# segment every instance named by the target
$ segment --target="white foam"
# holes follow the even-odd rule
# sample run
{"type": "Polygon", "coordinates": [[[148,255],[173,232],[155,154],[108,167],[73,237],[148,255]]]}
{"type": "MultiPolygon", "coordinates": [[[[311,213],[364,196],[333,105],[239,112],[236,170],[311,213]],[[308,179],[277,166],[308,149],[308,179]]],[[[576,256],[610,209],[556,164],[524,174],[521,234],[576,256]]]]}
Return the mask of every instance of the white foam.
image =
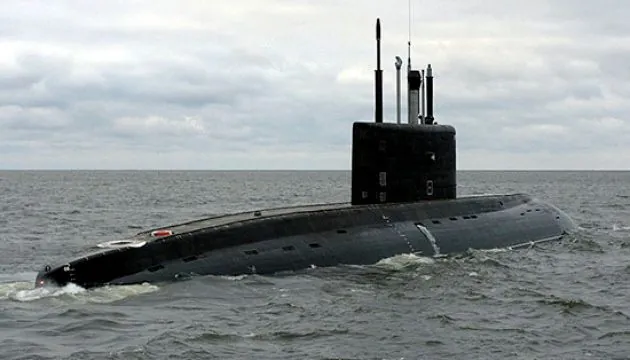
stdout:
{"type": "Polygon", "coordinates": [[[57,297],[65,295],[75,295],[85,291],[86,290],[74,284],[69,284],[63,287],[48,287],[34,288],[34,284],[31,282],[13,282],[9,283],[0,284],[0,299],[7,299],[22,302],[28,302],[51,297],[57,297]]]}
{"type": "Polygon", "coordinates": [[[246,274],[243,274],[241,275],[220,275],[219,277],[222,279],[235,281],[239,281],[244,279],[250,275],[246,274]]]}
{"type": "Polygon", "coordinates": [[[155,285],[147,283],[141,283],[143,284],[125,285],[118,285],[108,286],[91,289],[85,298],[86,302],[97,303],[109,303],[136,296],[157,291],[159,287],[155,285]]]}
{"type": "Polygon", "coordinates": [[[434,259],[430,258],[407,253],[408,254],[401,254],[391,257],[383,259],[376,263],[375,266],[386,268],[393,270],[401,270],[410,267],[414,267],[420,265],[431,264],[436,263],[434,259]]]}
{"type": "Polygon", "coordinates": [[[0,300],[9,300],[21,302],[29,302],[49,298],[57,298],[66,300],[71,302],[88,303],[108,303],[113,302],[134,296],[159,290],[157,286],[149,284],[128,285],[106,286],[88,290],[71,283],[62,287],[45,287],[35,288],[33,282],[18,281],[0,284],[0,300]]]}
{"type": "Polygon", "coordinates": [[[501,253],[506,252],[511,250],[510,246],[506,248],[500,248],[482,249],[475,249],[475,251],[477,251],[481,253],[501,253]]]}

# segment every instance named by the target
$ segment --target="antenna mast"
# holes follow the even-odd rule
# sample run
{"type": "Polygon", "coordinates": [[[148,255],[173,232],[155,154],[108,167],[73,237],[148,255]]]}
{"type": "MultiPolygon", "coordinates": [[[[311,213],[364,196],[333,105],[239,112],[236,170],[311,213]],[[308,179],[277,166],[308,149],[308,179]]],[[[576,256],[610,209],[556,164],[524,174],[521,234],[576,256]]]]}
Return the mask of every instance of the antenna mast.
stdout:
{"type": "Polygon", "coordinates": [[[403,61],[399,56],[395,56],[396,62],[395,61],[396,72],[396,114],[397,124],[401,124],[401,96],[400,92],[401,88],[400,83],[401,81],[400,72],[403,61]]]}
{"type": "Polygon", "coordinates": [[[411,21],[412,23],[411,16],[411,0],[408,0],[408,66],[407,68],[408,74],[410,70],[411,72],[411,21]]]}
{"type": "Polygon", "coordinates": [[[381,19],[377,18],[376,25],[376,31],[377,53],[377,68],[375,71],[375,123],[383,123],[383,100],[382,81],[381,58],[380,43],[381,33],[380,20],[381,19]]]}
{"type": "Polygon", "coordinates": [[[417,125],[420,113],[420,94],[419,94],[422,81],[422,77],[419,71],[415,70],[412,70],[411,61],[411,28],[412,24],[411,21],[412,17],[411,12],[411,0],[409,0],[409,27],[408,50],[407,85],[408,83],[408,124],[413,125],[417,125]]]}

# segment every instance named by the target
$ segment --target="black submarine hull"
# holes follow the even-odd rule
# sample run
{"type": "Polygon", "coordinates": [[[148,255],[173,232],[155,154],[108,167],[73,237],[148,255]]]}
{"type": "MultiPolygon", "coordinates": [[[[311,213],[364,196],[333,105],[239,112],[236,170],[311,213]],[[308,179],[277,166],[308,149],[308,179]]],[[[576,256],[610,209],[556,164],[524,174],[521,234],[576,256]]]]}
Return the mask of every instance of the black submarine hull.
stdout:
{"type": "Polygon", "coordinates": [[[464,252],[469,249],[516,248],[539,242],[556,240],[573,231],[577,227],[567,215],[553,205],[523,194],[462,197],[455,199],[402,203],[372,204],[367,205],[331,204],[281,208],[219,216],[161,228],[173,234],[156,238],[154,230],[139,233],[113,248],[104,248],[54,268],[48,266],[37,275],[36,286],[61,286],[71,283],[87,288],[112,284],[130,284],[148,282],[166,282],[193,275],[221,275],[266,274],[303,269],[314,266],[321,267],[349,264],[374,264],[380,260],[400,254],[411,253],[429,257],[444,256],[464,252]]]}

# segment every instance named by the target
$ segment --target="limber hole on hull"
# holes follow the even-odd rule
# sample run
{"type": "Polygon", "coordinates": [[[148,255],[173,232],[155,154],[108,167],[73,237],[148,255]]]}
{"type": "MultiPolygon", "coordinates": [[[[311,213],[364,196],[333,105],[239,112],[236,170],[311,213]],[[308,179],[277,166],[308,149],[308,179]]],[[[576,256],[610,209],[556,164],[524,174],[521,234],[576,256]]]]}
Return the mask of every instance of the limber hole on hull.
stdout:
{"type": "Polygon", "coordinates": [[[150,272],[154,272],[164,268],[164,266],[160,264],[154,266],[152,266],[147,269],[150,272]]]}
{"type": "MultiPolygon", "coordinates": [[[[244,250],[245,255],[258,255],[259,251],[255,249],[250,249],[252,250],[244,250]]],[[[283,246],[282,249],[284,251],[293,251],[296,249],[294,245],[289,245],[287,246],[283,246]]],[[[310,242],[309,247],[314,248],[319,248],[323,246],[318,243],[311,243],[310,242]]]]}
{"type": "MultiPolygon", "coordinates": [[[[461,218],[465,220],[473,219],[477,219],[479,217],[476,215],[463,215],[461,218]]],[[[441,224],[441,221],[436,219],[434,219],[430,221],[434,224],[441,224]]],[[[449,217],[449,220],[454,221],[456,221],[460,219],[457,217],[449,217]]]]}

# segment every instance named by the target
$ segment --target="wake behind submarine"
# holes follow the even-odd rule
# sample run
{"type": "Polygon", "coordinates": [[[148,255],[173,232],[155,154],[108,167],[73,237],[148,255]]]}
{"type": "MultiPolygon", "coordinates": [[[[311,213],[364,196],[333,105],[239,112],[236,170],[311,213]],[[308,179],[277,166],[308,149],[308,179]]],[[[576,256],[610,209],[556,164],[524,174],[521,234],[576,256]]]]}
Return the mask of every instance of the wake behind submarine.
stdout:
{"type": "Polygon", "coordinates": [[[375,122],[353,122],[351,202],[277,208],[218,216],[141,232],[127,239],[98,244],[99,250],[54,267],[48,265],[36,276],[36,286],[61,286],[71,283],[87,288],[106,285],[172,281],[183,276],[212,275],[266,274],[303,269],[313,266],[322,267],[344,264],[374,264],[380,260],[400,254],[410,253],[432,257],[464,252],[471,248],[480,249],[528,247],[536,243],[560,239],[575,229],[575,225],[569,217],[555,206],[523,194],[456,197],[456,151],[454,126],[435,124],[433,114],[433,76],[430,64],[425,71],[412,70],[410,54],[407,68],[408,102],[408,124],[400,122],[400,68],[403,62],[397,56],[397,123],[383,123],[382,75],[380,53],[380,20],[376,19],[377,65],[375,72],[375,122]]]}

